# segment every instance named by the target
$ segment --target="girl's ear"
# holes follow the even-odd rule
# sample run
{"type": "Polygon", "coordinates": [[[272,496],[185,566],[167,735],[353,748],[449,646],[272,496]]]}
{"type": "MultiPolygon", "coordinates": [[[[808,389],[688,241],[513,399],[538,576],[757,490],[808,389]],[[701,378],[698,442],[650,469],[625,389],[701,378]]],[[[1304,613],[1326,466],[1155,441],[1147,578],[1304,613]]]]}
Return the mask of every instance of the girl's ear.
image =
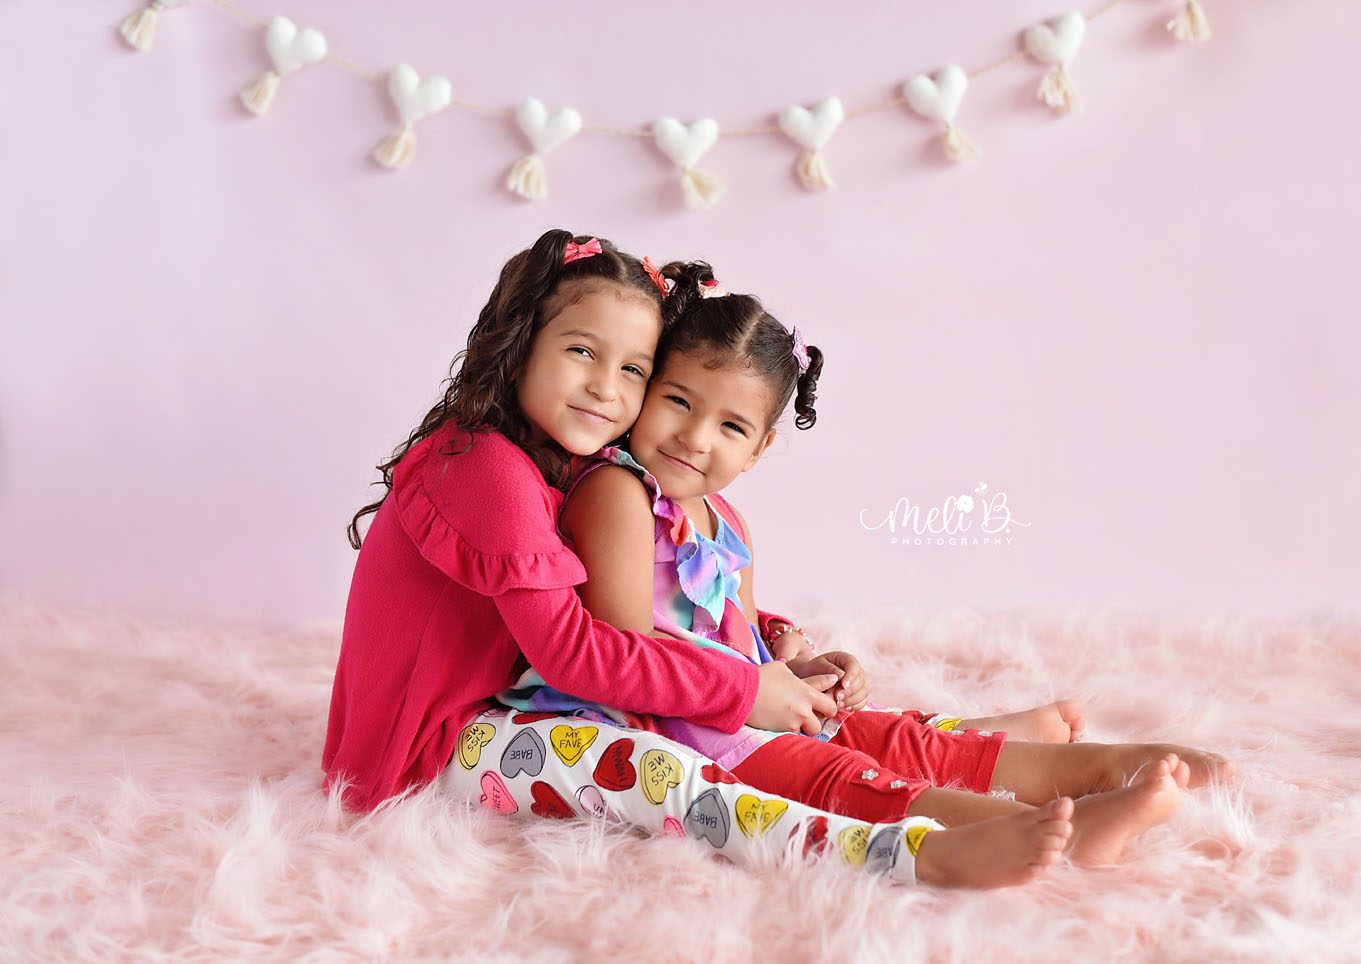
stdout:
{"type": "Polygon", "coordinates": [[[777,434],[773,429],[768,431],[753,453],[744,465],[742,471],[745,472],[755,466],[761,457],[775,439],[777,434]]]}

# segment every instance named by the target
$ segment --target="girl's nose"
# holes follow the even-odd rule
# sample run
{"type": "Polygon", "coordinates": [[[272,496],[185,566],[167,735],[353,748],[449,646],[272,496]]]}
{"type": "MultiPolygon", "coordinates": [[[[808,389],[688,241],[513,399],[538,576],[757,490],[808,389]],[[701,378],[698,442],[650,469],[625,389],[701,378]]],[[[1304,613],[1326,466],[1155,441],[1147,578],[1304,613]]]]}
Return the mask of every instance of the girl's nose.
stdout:
{"type": "Polygon", "coordinates": [[[702,426],[692,425],[682,430],[679,434],[679,439],[683,446],[690,451],[701,454],[708,451],[708,434],[702,426]]]}
{"type": "Polygon", "coordinates": [[[597,374],[588,381],[587,390],[593,396],[602,401],[613,401],[618,395],[618,388],[614,379],[607,374],[597,374]]]}

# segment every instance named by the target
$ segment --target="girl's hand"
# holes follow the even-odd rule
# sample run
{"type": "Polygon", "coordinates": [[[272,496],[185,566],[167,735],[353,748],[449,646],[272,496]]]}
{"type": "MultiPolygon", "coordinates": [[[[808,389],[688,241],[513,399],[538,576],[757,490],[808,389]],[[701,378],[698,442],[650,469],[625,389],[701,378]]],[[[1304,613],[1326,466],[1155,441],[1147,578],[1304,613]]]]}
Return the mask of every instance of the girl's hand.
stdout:
{"type": "Polygon", "coordinates": [[[802,632],[791,628],[780,633],[770,647],[771,654],[777,659],[783,659],[791,663],[811,659],[814,655],[812,647],[802,632]]]}
{"type": "Polygon", "coordinates": [[[837,715],[836,701],[823,691],[837,682],[838,677],[834,674],[816,675],[801,679],[792,672],[786,663],[776,661],[761,665],[758,670],[760,682],[757,697],[747,721],[750,726],[775,732],[788,732],[801,731],[810,737],[821,733],[822,720],[837,715]]]}
{"type": "Polygon", "coordinates": [[[792,672],[801,679],[820,678],[825,677],[830,678],[832,682],[827,686],[820,688],[836,699],[836,690],[840,689],[844,671],[836,664],[820,656],[810,655],[804,658],[787,659],[787,664],[792,672]]]}
{"type": "Polygon", "coordinates": [[[838,705],[853,712],[862,709],[868,701],[869,691],[867,676],[858,660],[848,652],[834,651],[820,655],[819,659],[833,667],[832,671],[840,673],[840,684],[832,694],[838,700],[838,705]]]}

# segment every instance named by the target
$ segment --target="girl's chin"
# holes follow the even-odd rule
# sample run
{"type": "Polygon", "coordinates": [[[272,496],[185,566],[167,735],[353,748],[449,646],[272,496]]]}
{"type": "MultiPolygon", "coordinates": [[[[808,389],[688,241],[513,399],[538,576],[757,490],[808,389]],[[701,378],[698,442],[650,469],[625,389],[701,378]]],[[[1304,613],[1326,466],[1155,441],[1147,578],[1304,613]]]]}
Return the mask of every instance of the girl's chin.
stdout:
{"type": "Polygon", "coordinates": [[[584,457],[595,455],[603,447],[608,443],[609,439],[598,440],[575,438],[556,438],[552,439],[570,455],[584,457]]]}

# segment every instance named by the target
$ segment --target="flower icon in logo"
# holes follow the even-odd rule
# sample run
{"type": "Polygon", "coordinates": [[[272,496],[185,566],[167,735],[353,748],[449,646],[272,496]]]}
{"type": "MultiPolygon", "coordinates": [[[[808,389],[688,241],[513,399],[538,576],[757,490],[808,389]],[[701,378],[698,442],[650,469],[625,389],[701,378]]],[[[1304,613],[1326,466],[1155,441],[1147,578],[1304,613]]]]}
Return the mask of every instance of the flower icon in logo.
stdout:
{"type": "Polygon", "coordinates": [[[974,505],[974,501],[972,497],[966,494],[958,496],[956,500],[956,504],[960,511],[965,514],[972,512],[974,505]]]}
{"type": "Polygon", "coordinates": [[[984,482],[980,481],[976,486],[974,492],[979,495],[983,495],[987,493],[988,489],[988,485],[984,482]]]}

